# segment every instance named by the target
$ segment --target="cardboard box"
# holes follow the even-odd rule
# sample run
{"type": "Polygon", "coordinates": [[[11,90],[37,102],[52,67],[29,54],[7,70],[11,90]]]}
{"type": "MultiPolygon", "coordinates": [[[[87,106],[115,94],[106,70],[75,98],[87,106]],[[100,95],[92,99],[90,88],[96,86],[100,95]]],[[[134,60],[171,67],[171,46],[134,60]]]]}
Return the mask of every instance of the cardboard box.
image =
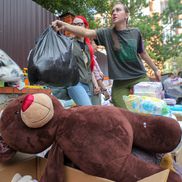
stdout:
{"type": "MultiPolygon", "coordinates": [[[[14,159],[6,163],[2,164],[0,164],[0,179],[3,179],[3,182],[11,182],[11,181],[13,177],[16,173],[20,173],[22,176],[25,175],[31,175],[33,179],[37,179],[39,180],[43,173],[46,165],[46,159],[44,158],[37,157],[34,155],[25,154],[21,153],[17,153],[17,154],[14,159]]],[[[80,170],[74,169],[70,167],[65,166],[65,182],[114,182],[106,179],[93,176],[86,174],[80,170]]]]}
{"type": "MultiPolygon", "coordinates": [[[[38,157],[34,155],[27,154],[21,153],[17,153],[14,159],[6,163],[2,164],[0,164],[0,179],[3,179],[3,182],[11,182],[11,181],[13,177],[16,173],[20,173],[22,176],[27,175],[31,175],[33,179],[37,179],[39,180],[43,173],[47,162],[45,158],[38,157]]],[[[79,170],[66,166],[65,167],[65,182],[115,182],[110,180],[90,175],[87,174],[79,170]]],[[[163,182],[167,182],[168,174],[169,174],[169,170],[168,169],[138,181],[139,182],[156,182],[158,181],[163,182]]]]}
{"type": "Polygon", "coordinates": [[[73,168],[65,166],[65,182],[115,182],[107,179],[106,179],[90,175],[87,174],[83,172],[73,168]]]}
{"type": "Polygon", "coordinates": [[[160,182],[158,181],[163,182],[167,182],[168,177],[169,173],[169,169],[167,169],[165,170],[160,172],[148,177],[138,181],[139,182],[160,182]]]}
{"type": "Polygon", "coordinates": [[[40,179],[41,176],[44,170],[45,165],[46,163],[46,159],[35,157],[35,155],[24,154],[22,153],[17,153],[17,155],[10,161],[6,163],[0,164],[0,179],[3,179],[3,182],[11,182],[11,181],[13,177],[16,173],[20,173],[22,176],[25,175],[30,175],[35,179],[40,179]]]}

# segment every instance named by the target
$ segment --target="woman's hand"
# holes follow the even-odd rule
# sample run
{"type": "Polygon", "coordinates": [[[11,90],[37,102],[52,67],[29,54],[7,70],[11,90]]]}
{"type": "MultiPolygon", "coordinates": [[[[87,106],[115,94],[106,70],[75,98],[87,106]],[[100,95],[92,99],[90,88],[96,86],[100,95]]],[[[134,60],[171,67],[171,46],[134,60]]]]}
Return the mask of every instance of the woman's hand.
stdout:
{"type": "Polygon", "coordinates": [[[104,77],[104,76],[103,72],[100,71],[99,74],[103,81],[104,77]]]}
{"type": "Polygon", "coordinates": [[[64,32],[65,30],[70,32],[74,34],[79,36],[92,38],[96,38],[96,30],[87,29],[83,27],[72,25],[68,23],[64,22],[60,20],[56,20],[52,22],[52,26],[55,31],[58,32],[58,31],[60,32],[64,32]]]}
{"type": "Polygon", "coordinates": [[[94,92],[93,90],[94,95],[97,95],[102,92],[101,91],[100,87],[94,87],[94,92]]]}
{"type": "Polygon", "coordinates": [[[156,80],[157,81],[161,81],[161,74],[159,70],[158,70],[154,71],[154,72],[156,80]]]}
{"type": "Polygon", "coordinates": [[[57,32],[60,31],[64,31],[65,27],[64,28],[65,22],[58,20],[54,20],[56,21],[53,21],[51,25],[52,25],[53,29],[57,32]]]}

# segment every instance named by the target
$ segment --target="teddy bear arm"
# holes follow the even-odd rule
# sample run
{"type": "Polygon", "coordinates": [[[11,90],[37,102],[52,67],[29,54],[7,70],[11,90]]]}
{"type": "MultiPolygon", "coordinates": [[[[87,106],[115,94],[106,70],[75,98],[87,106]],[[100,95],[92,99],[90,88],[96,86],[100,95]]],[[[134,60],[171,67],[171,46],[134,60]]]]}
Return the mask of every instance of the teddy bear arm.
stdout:
{"type": "Polygon", "coordinates": [[[147,151],[159,153],[166,153],[172,151],[180,142],[182,133],[179,124],[173,119],[161,116],[150,116],[136,115],[132,114],[134,115],[128,115],[129,120],[133,128],[134,133],[133,142],[134,146],[140,147],[141,148],[147,151]],[[131,117],[135,118],[133,119],[133,121],[131,117]]]}
{"type": "Polygon", "coordinates": [[[59,182],[64,182],[64,163],[63,150],[55,143],[54,143],[49,152],[48,157],[47,163],[43,176],[41,178],[40,182],[54,182],[52,181],[59,182]]]}

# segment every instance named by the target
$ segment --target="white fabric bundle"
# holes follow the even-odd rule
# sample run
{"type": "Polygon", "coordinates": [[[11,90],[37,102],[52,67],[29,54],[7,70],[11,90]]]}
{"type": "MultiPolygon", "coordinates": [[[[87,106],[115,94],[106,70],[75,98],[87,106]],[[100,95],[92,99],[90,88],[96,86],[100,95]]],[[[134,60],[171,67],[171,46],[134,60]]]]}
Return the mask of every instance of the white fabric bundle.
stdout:
{"type": "Polygon", "coordinates": [[[39,182],[36,180],[32,179],[32,176],[28,175],[22,176],[18,173],[16,173],[11,181],[12,182],[39,182]]]}
{"type": "Polygon", "coordinates": [[[6,82],[18,82],[23,79],[23,73],[19,66],[2,50],[0,48],[0,80],[6,82]]]}

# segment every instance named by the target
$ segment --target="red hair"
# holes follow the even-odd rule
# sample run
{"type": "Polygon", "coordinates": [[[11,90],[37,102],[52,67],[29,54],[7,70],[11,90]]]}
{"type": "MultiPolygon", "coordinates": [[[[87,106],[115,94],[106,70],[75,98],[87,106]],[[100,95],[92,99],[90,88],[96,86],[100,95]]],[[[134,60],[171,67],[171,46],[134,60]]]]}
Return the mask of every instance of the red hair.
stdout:
{"type": "MultiPolygon", "coordinates": [[[[90,66],[91,70],[92,71],[93,71],[94,63],[94,51],[92,46],[91,43],[90,39],[87,37],[85,37],[84,40],[87,45],[89,49],[91,62],[90,66]]],[[[80,16],[79,14],[79,16],[75,16],[75,18],[77,18],[82,19],[85,26],[85,28],[89,28],[89,24],[85,17],[84,16],[80,16]]]]}

